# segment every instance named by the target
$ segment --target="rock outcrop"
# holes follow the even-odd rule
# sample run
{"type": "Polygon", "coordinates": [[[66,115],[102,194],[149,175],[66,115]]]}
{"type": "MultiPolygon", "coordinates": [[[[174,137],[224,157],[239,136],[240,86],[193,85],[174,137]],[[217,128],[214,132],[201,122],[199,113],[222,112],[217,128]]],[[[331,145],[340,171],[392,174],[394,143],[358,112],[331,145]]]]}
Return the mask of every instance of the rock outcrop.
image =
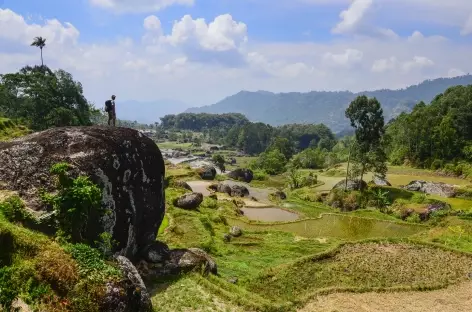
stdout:
{"type": "Polygon", "coordinates": [[[219,182],[221,183],[215,184],[213,184],[209,186],[209,189],[215,192],[222,193],[224,193],[230,196],[231,196],[231,188],[229,185],[219,182]]]}
{"type": "Polygon", "coordinates": [[[372,182],[374,184],[378,186],[391,186],[391,183],[387,180],[384,178],[378,176],[374,176],[372,182]]]}
{"type": "Polygon", "coordinates": [[[115,259],[125,278],[116,284],[112,283],[107,284],[105,297],[101,307],[101,311],[112,312],[118,311],[125,312],[153,312],[150,296],[142,279],[135,266],[131,262],[130,260],[123,256],[119,256],[115,259]]]}
{"type": "Polygon", "coordinates": [[[0,142],[0,179],[3,189],[17,191],[37,216],[43,214],[47,209],[40,199],[39,193],[42,188],[49,192],[56,192],[56,184],[50,173],[50,169],[55,163],[66,162],[72,166],[71,176],[87,175],[102,190],[102,207],[108,211],[104,216],[93,210],[88,217],[87,227],[82,236],[89,242],[94,242],[101,233],[108,232],[117,243],[114,251],[131,259],[143,248],[155,241],[157,232],[164,216],[165,208],[164,180],[165,172],[164,162],[160,151],[152,140],[133,129],[123,128],[91,126],[93,127],[73,127],[55,128],[32,134],[10,142],[0,142]]]}
{"type": "Polygon", "coordinates": [[[187,182],[179,180],[173,182],[173,186],[185,189],[191,191],[193,191],[189,184],[187,182]]]}
{"type": "Polygon", "coordinates": [[[207,167],[200,168],[198,169],[198,173],[203,180],[214,180],[216,176],[217,172],[215,168],[211,166],[205,166],[207,167]]]}
{"type": "MultiPolygon", "coordinates": [[[[347,191],[355,191],[360,189],[364,189],[367,187],[367,183],[365,181],[357,180],[348,180],[347,183],[347,191]]],[[[344,190],[346,185],[346,180],[344,179],[334,185],[333,190],[344,190]]]]}
{"type": "Polygon", "coordinates": [[[253,173],[250,169],[238,168],[228,173],[228,176],[233,179],[246,182],[246,183],[250,183],[253,179],[253,173]]]}
{"type": "Polygon", "coordinates": [[[287,198],[287,194],[286,196],[285,192],[281,191],[282,190],[277,190],[277,191],[271,194],[270,195],[271,198],[275,200],[285,200],[287,198]]]}
{"type": "Polygon", "coordinates": [[[233,185],[231,188],[231,196],[236,197],[246,197],[250,195],[249,191],[245,186],[241,185],[233,185]]]}
{"type": "Polygon", "coordinates": [[[198,208],[199,206],[203,201],[203,194],[201,193],[187,193],[175,199],[173,203],[176,207],[189,210],[193,210],[198,208]]]}
{"type": "Polygon", "coordinates": [[[414,180],[404,187],[406,190],[413,191],[422,192],[427,194],[438,195],[444,197],[450,198],[455,196],[457,191],[455,187],[451,185],[440,182],[426,182],[428,181],[414,180]]]}

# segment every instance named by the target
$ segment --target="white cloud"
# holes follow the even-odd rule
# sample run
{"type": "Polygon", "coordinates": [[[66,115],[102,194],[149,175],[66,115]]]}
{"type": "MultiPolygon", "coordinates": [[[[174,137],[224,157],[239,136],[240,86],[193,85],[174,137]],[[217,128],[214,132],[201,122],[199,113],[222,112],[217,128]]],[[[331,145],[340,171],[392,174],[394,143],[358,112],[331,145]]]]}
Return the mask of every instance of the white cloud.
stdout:
{"type": "Polygon", "coordinates": [[[161,10],[173,5],[180,5],[191,6],[195,4],[195,0],[89,0],[91,5],[97,7],[112,11],[118,13],[143,13],[157,11],[161,10]]]}
{"type": "Polygon", "coordinates": [[[437,41],[435,42],[444,41],[448,39],[446,38],[438,35],[427,37],[425,37],[422,33],[418,31],[415,31],[407,38],[409,42],[418,43],[423,43],[426,41],[437,41]]]}
{"type": "Polygon", "coordinates": [[[333,33],[338,34],[354,34],[374,36],[392,38],[396,38],[397,34],[393,30],[385,28],[377,27],[367,24],[366,19],[372,11],[373,0],[353,0],[347,9],[342,11],[339,16],[341,20],[332,30],[333,33]]]}
{"type": "Polygon", "coordinates": [[[461,34],[464,35],[468,35],[472,34],[472,12],[466,21],[461,31],[461,34]]]}
{"type": "Polygon", "coordinates": [[[329,52],[325,53],[324,58],[328,65],[333,65],[338,66],[349,67],[353,65],[361,62],[363,58],[363,52],[355,49],[352,49],[348,48],[342,53],[336,54],[329,52]]]}
{"type": "Polygon", "coordinates": [[[447,76],[447,77],[451,77],[451,78],[453,77],[462,76],[466,74],[465,72],[459,69],[455,68],[452,68],[448,71],[447,76]]]}
{"type": "Polygon", "coordinates": [[[396,57],[393,56],[388,58],[376,60],[373,63],[371,70],[374,72],[379,73],[383,73],[383,72],[395,70],[398,66],[399,63],[396,57]]]}
{"type": "Polygon", "coordinates": [[[407,72],[408,72],[414,69],[420,69],[428,67],[434,66],[434,62],[430,59],[426,57],[422,56],[414,56],[413,59],[402,64],[402,69],[407,72]]]}

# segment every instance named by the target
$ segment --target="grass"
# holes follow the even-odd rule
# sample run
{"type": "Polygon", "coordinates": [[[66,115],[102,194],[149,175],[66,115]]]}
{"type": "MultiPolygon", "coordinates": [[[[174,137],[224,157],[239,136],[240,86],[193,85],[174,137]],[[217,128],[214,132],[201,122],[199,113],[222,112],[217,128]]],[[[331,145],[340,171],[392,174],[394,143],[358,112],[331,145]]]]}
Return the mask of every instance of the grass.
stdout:
{"type": "Polygon", "coordinates": [[[6,141],[29,134],[31,131],[26,127],[22,125],[17,124],[16,122],[10,119],[0,117],[0,141],[6,141]]]}
{"type": "Polygon", "coordinates": [[[305,301],[316,292],[338,290],[360,290],[376,289],[380,290],[397,289],[434,289],[443,287],[466,279],[472,264],[472,257],[468,254],[463,254],[430,246],[416,244],[380,242],[367,242],[358,244],[345,244],[328,252],[304,259],[293,264],[282,266],[272,269],[250,283],[249,290],[254,292],[274,301],[285,301],[296,302],[305,301]]]}
{"type": "Polygon", "coordinates": [[[158,147],[161,149],[180,149],[187,150],[191,148],[192,147],[192,143],[184,143],[169,141],[165,141],[167,142],[161,142],[157,143],[158,147]]]}
{"type": "Polygon", "coordinates": [[[158,231],[158,235],[162,235],[169,225],[169,219],[167,215],[168,214],[165,214],[162,222],[160,226],[158,231]]]}

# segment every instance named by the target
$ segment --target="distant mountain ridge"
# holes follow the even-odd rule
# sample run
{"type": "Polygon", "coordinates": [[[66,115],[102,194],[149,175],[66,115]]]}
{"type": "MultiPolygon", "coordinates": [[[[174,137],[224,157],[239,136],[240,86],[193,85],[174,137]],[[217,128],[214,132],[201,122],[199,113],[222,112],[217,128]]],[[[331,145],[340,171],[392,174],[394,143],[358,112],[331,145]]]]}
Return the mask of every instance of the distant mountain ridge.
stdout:
{"type": "Polygon", "coordinates": [[[190,107],[191,106],[178,100],[168,99],[160,99],[148,102],[131,100],[123,100],[117,99],[116,106],[117,118],[125,120],[136,121],[140,123],[153,124],[160,121],[160,117],[170,114],[176,114],[181,112],[190,107]]]}
{"type": "Polygon", "coordinates": [[[376,97],[382,105],[386,122],[403,112],[411,110],[415,104],[421,101],[429,103],[439,94],[444,92],[447,88],[457,85],[467,85],[472,84],[472,75],[468,75],[451,78],[440,78],[432,80],[426,80],[419,84],[408,87],[404,89],[394,90],[385,89],[355,93],[348,91],[313,91],[305,93],[294,92],[286,93],[274,93],[266,91],[242,91],[226,98],[212,105],[186,109],[186,113],[240,113],[245,115],[249,120],[263,122],[274,126],[293,123],[323,123],[329,127],[335,132],[340,132],[349,128],[349,123],[344,114],[345,110],[353,99],[360,95],[366,95],[370,97],[376,97]]]}

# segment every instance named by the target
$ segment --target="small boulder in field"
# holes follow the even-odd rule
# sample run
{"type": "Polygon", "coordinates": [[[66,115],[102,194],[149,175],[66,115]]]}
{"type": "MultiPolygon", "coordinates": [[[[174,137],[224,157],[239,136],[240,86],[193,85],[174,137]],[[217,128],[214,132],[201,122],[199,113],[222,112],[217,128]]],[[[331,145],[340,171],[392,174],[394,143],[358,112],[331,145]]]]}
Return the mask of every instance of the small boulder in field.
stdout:
{"type": "Polygon", "coordinates": [[[431,214],[438,211],[442,210],[446,210],[450,208],[448,204],[444,202],[438,202],[440,201],[429,204],[423,212],[419,214],[421,220],[424,221],[428,220],[431,214]]]}
{"type": "Polygon", "coordinates": [[[249,191],[245,186],[241,185],[233,185],[231,188],[231,196],[236,197],[245,197],[249,196],[249,191]]]}
{"type": "Polygon", "coordinates": [[[170,250],[168,246],[164,243],[157,241],[155,241],[144,249],[142,252],[142,256],[145,261],[152,263],[160,263],[168,259],[169,257],[170,250]]]}
{"type": "Polygon", "coordinates": [[[455,196],[457,192],[456,188],[452,185],[447,184],[440,182],[432,182],[427,181],[415,180],[410,183],[403,188],[410,191],[415,191],[422,192],[428,194],[437,195],[448,198],[455,196]]]}
{"type": "Polygon", "coordinates": [[[243,168],[238,168],[228,173],[228,176],[233,179],[246,182],[246,183],[250,183],[253,179],[253,174],[252,170],[243,168]]]}
{"type": "Polygon", "coordinates": [[[232,238],[233,237],[229,234],[224,234],[223,239],[225,242],[230,242],[232,238]]]}
{"type": "Polygon", "coordinates": [[[230,230],[230,235],[234,237],[238,237],[242,235],[242,229],[240,227],[236,226],[232,226],[230,230]]]}
{"type": "Polygon", "coordinates": [[[271,196],[273,199],[280,200],[285,200],[287,198],[286,194],[282,191],[278,190],[280,191],[277,191],[271,194],[271,196]]]}
{"type": "Polygon", "coordinates": [[[216,176],[217,173],[215,168],[211,166],[208,166],[198,169],[198,173],[203,180],[214,180],[216,176]]]}
{"type": "Polygon", "coordinates": [[[173,203],[176,207],[189,210],[193,210],[198,208],[203,201],[203,194],[201,193],[187,193],[175,199],[173,203]]]}
{"type": "Polygon", "coordinates": [[[204,271],[206,274],[210,273],[217,274],[217,265],[215,261],[204,251],[198,248],[191,248],[187,249],[179,249],[171,250],[170,257],[170,261],[165,265],[172,267],[177,272],[187,272],[204,266],[204,271]]]}
{"type": "Polygon", "coordinates": [[[186,182],[184,181],[178,180],[174,182],[173,181],[173,185],[176,187],[182,188],[190,191],[193,191],[189,184],[186,182]]]}
{"type": "Polygon", "coordinates": [[[377,176],[374,176],[372,181],[375,185],[380,186],[391,186],[391,183],[387,180],[386,179],[376,175],[377,176]]]}
{"type": "MultiPolygon", "coordinates": [[[[365,181],[356,179],[354,180],[348,180],[347,182],[347,186],[346,191],[355,191],[360,189],[362,190],[366,188],[367,188],[367,184],[365,181]]],[[[333,190],[337,189],[338,190],[344,190],[346,186],[346,180],[344,179],[334,185],[333,190]]]]}
{"type": "Polygon", "coordinates": [[[221,183],[216,184],[213,184],[209,187],[210,189],[219,193],[224,193],[230,196],[231,196],[231,188],[229,185],[220,182],[221,183]]]}

